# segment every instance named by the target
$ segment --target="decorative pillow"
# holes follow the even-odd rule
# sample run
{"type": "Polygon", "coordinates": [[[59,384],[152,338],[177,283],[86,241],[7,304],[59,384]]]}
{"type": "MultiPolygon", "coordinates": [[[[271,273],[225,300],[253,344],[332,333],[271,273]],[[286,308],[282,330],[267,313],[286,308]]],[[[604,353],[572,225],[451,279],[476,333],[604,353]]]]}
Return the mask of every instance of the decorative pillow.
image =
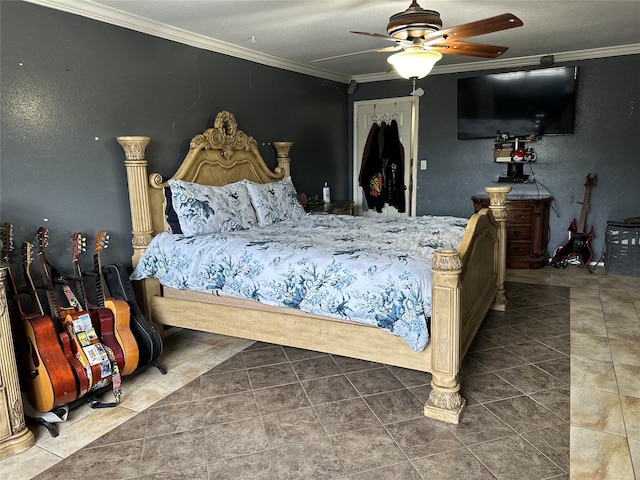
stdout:
{"type": "Polygon", "coordinates": [[[255,213],[248,195],[246,180],[223,186],[208,186],[172,179],[168,181],[171,188],[172,204],[177,215],[182,232],[186,235],[202,235],[210,233],[225,232],[251,228],[257,224],[255,213]]]}
{"type": "Polygon", "coordinates": [[[247,182],[247,189],[256,214],[259,226],[264,227],[273,223],[306,215],[301,205],[290,176],[285,179],[280,181],[262,184],[247,182]]]}

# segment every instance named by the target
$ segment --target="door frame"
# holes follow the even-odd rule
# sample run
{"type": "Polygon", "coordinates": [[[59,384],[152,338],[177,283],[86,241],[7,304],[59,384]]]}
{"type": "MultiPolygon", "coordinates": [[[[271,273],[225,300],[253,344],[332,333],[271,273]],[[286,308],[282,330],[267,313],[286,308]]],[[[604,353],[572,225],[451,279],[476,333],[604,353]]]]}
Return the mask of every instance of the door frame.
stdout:
{"type": "Polygon", "coordinates": [[[417,187],[416,182],[418,170],[418,131],[419,103],[419,96],[407,96],[401,97],[354,101],[353,106],[353,155],[352,162],[354,175],[353,176],[353,188],[352,192],[354,201],[358,198],[358,191],[362,188],[359,184],[359,166],[362,160],[362,152],[357,152],[358,138],[358,132],[357,123],[360,109],[364,107],[377,106],[382,105],[387,106],[396,104],[403,102],[411,103],[411,129],[410,139],[408,147],[409,153],[409,183],[407,186],[409,193],[408,200],[409,204],[407,210],[409,216],[416,216],[416,211],[417,187]]]}

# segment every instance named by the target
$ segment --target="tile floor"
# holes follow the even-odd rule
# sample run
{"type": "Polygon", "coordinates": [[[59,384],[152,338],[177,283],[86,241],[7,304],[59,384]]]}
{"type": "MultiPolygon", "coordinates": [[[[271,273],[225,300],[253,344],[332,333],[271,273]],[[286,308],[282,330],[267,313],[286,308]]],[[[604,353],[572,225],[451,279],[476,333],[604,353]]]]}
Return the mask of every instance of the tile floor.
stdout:
{"type": "Polygon", "coordinates": [[[36,446],[0,463],[0,478],[8,480],[74,478],[134,479],[313,478],[356,479],[500,478],[537,479],[634,479],[634,470],[640,471],[640,329],[640,278],[587,272],[572,265],[566,269],[514,270],[508,271],[510,308],[506,314],[491,313],[463,365],[462,384],[469,406],[461,424],[453,427],[421,416],[421,405],[428,391],[428,376],[392,367],[236,339],[180,330],[167,337],[163,362],[170,372],[163,376],[153,367],[124,382],[124,399],[118,408],[93,410],[83,405],[73,410],[68,421],[59,425],[60,436],[54,438],[42,427],[35,427],[36,446]]]}

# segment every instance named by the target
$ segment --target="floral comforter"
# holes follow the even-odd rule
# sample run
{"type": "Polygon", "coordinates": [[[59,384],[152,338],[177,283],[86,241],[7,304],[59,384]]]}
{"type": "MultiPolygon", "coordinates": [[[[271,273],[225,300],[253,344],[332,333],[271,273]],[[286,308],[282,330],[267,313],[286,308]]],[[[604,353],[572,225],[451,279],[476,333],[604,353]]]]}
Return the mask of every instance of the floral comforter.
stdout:
{"type": "Polygon", "coordinates": [[[374,325],[402,338],[416,351],[423,350],[428,341],[427,319],[430,315],[431,261],[435,250],[442,248],[457,249],[468,222],[466,218],[428,216],[399,219],[385,219],[330,215],[307,215],[260,228],[200,236],[185,236],[165,232],[156,236],[147,248],[131,278],[137,280],[155,276],[162,284],[173,288],[216,292],[251,299],[271,305],[291,307],[310,313],[374,325]]]}

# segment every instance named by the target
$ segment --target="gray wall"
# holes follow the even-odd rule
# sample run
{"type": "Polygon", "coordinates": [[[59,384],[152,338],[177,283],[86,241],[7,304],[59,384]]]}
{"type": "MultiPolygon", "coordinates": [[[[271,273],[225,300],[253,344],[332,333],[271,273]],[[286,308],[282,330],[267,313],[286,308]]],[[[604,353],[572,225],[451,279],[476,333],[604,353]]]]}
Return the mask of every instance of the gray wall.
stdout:
{"type": "Polygon", "coordinates": [[[1,82],[2,104],[1,122],[0,221],[14,224],[19,257],[19,247],[24,240],[33,241],[38,226],[49,226],[51,239],[47,253],[63,271],[71,269],[71,234],[78,231],[88,235],[92,253],[95,233],[104,228],[112,237],[102,261],[130,264],[131,248],[130,222],[123,151],[114,138],[120,135],[148,135],[153,139],[146,153],[152,170],[170,176],[188,150],[190,138],[212,126],[217,111],[228,110],[235,114],[240,128],[255,138],[268,165],[276,167],[275,151],[269,143],[280,140],[293,141],[292,174],[297,190],[319,195],[324,181],[330,181],[336,198],[348,198],[351,186],[343,168],[347,158],[348,104],[345,85],[229,57],[24,2],[1,2],[1,82]]]}
{"type": "MultiPolygon", "coordinates": [[[[621,221],[625,218],[640,216],[640,156],[637,151],[640,134],[640,54],[571,63],[578,66],[577,120],[574,134],[565,136],[546,136],[531,145],[537,153],[537,162],[533,164],[536,179],[550,190],[554,200],[550,217],[549,254],[567,241],[567,229],[573,219],[579,217],[585,189],[584,184],[587,173],[598,173],[599,180],[591,195],[591,207],[587,217],[587,225],[594,225],[596,238],[592,241],[594,260],[600,259],[604,243],[604,234],[607,220],[621,221]]],[[[419,160],[427,159],[428,170],[418,172],[417,214],[449,214],[467,216],[474,212],[470,197],[496,180],[506,169],[492,160],[492,139],[457,140],[457,78],[495,72],[473,72],[464,74],[432,75],[417,82],[426,92],[420,100],[419,141],[419,160]]],[[[351,99],[355,101],[408,95],[412,89],[409,81],[393,81],[359,84],[351,99]]]]}

